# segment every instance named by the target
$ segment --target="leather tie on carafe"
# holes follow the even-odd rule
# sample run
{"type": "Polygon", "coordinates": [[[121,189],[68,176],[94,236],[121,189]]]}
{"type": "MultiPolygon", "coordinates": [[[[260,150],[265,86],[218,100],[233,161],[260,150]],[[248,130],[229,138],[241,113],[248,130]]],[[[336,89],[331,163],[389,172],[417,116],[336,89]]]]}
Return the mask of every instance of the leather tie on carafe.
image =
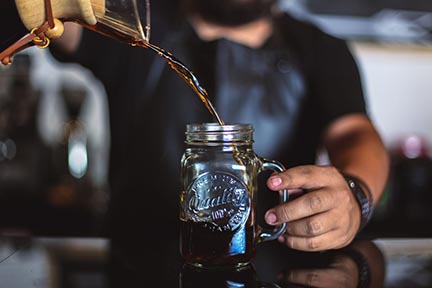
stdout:
{"type": "Polygon", "coordinates": [[[46,32],[52,29],[54,29],[56,24],[54,19],[50,0],[45,0],[45,6],[46,20],[40,27],[36,27],[32,29],[29,33],[0,53],[0,61],[5,65],[11,64],[12,62],[11,58],[17,53],[27,48],[35,45],[40,48],[44,48],[48,47],[50,43],[50,39],[46,36],[46,32]]]}

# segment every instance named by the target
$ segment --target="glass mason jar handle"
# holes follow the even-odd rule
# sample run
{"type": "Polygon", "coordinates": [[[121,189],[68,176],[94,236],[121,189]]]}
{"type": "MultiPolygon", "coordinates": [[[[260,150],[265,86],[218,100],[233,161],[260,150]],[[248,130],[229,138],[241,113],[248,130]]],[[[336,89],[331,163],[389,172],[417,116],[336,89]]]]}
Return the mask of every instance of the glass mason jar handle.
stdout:
{"type": "MultiPolygon", "coordinates": [[[[258,237],[258,242],[262,242],[276,239],[285,232],[288,223],[284,223],[276,226],[273,230],[263,229],[262,227],[258,227],[260,231],[258,237]]],[[[265,170],[272,170],[276,172],[282,172],[286,169],[282,164],[274,160],[264,158],[260,158],[262,164],[262,168],[261,172],[265,170]]],[[[284,190],[279,190],[279,202],[282,203],[287,202],[289,197],[287,189],[282,189],[284,190]]]]}

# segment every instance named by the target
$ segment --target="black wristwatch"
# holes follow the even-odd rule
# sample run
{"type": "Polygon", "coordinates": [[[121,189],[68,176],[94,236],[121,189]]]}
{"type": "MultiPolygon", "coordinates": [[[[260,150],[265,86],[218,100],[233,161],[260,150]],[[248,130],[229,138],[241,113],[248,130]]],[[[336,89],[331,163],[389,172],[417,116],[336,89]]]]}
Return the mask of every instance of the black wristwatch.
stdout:
{"type": "Polygon", "coordinates": [[[360,207],[361,211],[361,221],[359,231],[363,229],[371,219],[374,211],[374,207],[372,195],[367,185],[363,181],[356,177],[348,174],[342,173],[342,174],[347,182],[349,187],[354,195],[360,207]]]}

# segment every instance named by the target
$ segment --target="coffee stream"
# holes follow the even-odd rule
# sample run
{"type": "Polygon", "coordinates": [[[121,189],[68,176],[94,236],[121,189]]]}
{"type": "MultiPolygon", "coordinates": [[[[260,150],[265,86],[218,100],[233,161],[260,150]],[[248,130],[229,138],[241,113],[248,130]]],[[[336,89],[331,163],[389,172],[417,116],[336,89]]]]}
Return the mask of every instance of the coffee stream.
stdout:
{"type": "MultiPolygon", "coordinates": [[[[108,17],[104,18],[100,19],[96,25],[89,25],[82,22],[78,23],[87,28],[119,41],[124,42],[132,46],[137,46],[150,49],[155,52],[161,57],[165,59],[172,69],[176,71],[196,93],[209,111],[221,126],[225,124],[217,112],[209,98],[207,92],[200,84],[196,76],[180,61],[169,52],[149,42],[148,39],[140,39],[132,35],[137,35],[136,31],[118,20],[108,17]]],[[[149,33],[150,28],[147,24],[145,28],[147,33],[149,33]]]]}
{"type": "MultiPolygon", "coordinates": [[[[201,86],[198,80],[194,74],[181,62],[177,59],[169,52],[159,47],[148,42],[140,42],[135,45],[142,46],[148,48],[157,53],[167,61],[172,69],[174,69],[188,84],[197,94],[205,105],[209,111],[215,118],[222,127],[225,123],[221,118],[214,107],[211,101],[209,100],[207,91],[201,86]]],[[[239,152],[235,145],[231,145],[233,150],[233,158],[239,165],[244,166],[242,159],[238,156],[239,152]]]]}
{"type": "Polygon", "coordinates": [[[196,93],[209,111],[216,119],[220,125],[224,125],[224,122],[218,114],[211,101],[209,100],[207,91],[201,86],[198,80],[194,74],[181,62],[172,55],[172,53],[168,52],[161,48],[148,42],[146,42],[141,45],[155,52],[167,61],[171,68],[175,70],[188,84],[196,93]]]}

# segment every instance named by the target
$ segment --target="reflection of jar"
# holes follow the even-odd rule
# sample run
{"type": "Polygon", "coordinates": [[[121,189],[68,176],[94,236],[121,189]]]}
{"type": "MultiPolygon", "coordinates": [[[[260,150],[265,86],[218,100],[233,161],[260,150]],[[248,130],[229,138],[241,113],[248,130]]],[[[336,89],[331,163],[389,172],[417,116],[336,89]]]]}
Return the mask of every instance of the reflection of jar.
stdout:
{"type": "MultiPolygon", "coordinates": [[[[180,198],[181,242],[181,254],[188,263],[197,266],[242,266],[248,264],[255,254],[255,244],[261,241],[276,239],[285,230],[285,225],[278,227],[275,231],[265,232],[257,223],[255,215],[255,205],[258,186],[257,175],[266,169],[277,171],[284,171],[283,166],[275,161],[262,158],[256,155],[252,148],[253,138],[253,127],[249,124],[221,125],[213,123],[206,124],[192,124],[187,126],[186,137],[187,148],[182,156],[181,167],[182,190],[180,198]]],[[[282,195],[281,202],[286,200],[286,191],[282,195]]]]}
{"type": "Polygon", "coordinates": [[[235,269],[202,269],[187,265],[184,265],[181,270],[179,281],[180,285],[180,288],[196,288],[200,287],[213,288],[228,288],[243,287],[245,288],[260,287],[264,286],[258,286],[259,284],[254,266],[250,265],[235,269]]]}

